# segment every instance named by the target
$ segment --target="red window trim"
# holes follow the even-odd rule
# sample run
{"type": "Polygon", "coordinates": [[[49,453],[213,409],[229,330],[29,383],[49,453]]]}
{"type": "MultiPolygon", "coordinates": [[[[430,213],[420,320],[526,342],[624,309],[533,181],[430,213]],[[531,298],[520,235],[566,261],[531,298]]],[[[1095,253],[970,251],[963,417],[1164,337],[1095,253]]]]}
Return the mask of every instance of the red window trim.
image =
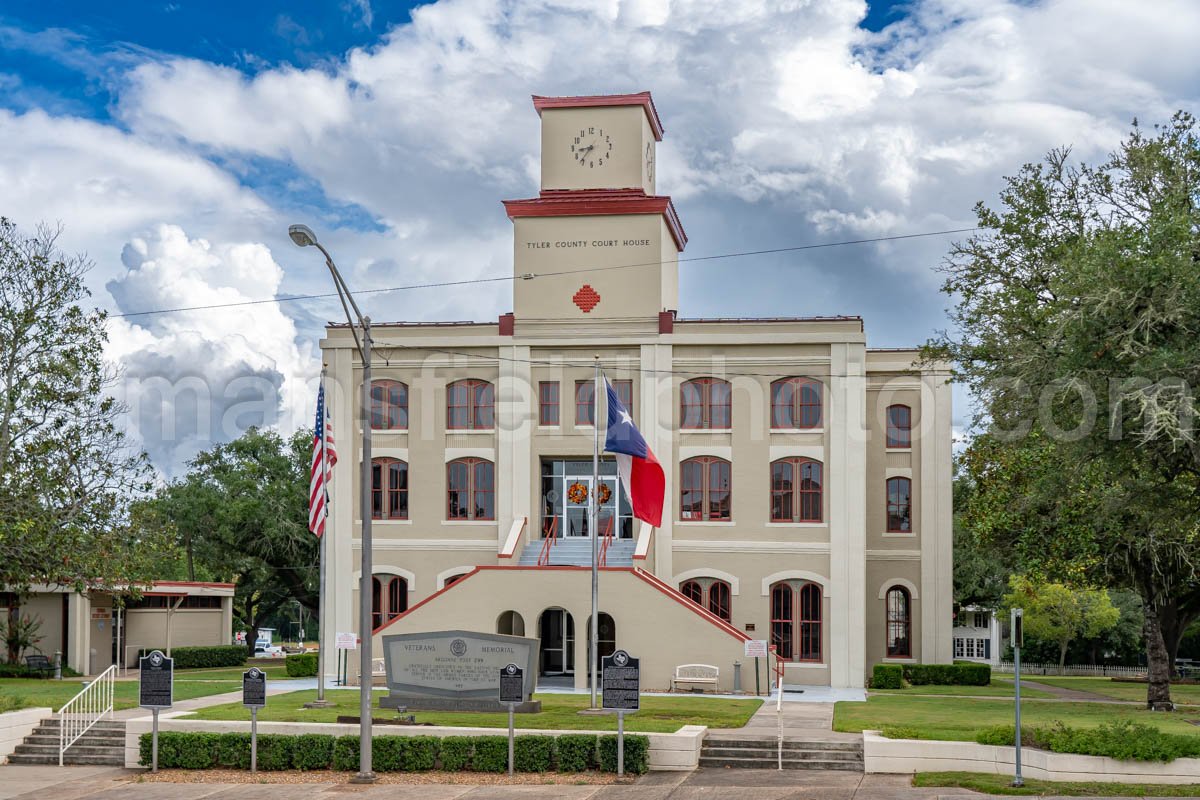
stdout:
{"type": "Polygon", "coordinates": [[[707,377],[687,380],[680,386],[680,428],[690,430],[732,430],[732,388],[729,382],[720,378],[707,377]],[[727,389],[726,401],[714,404],[712,395],[714,386],[723,386],[727,389]],[[726,412],[722,415],[729,423],[718,427],[713,424],[713,408],[723,408],[726,412]],[[686,387],[696,387],[699,393],[699,404],[687,404],[686,387]],[[695,420],[689,419],[688,409],[695,407],[701,409],[695,420]]]}
{"type": "MultiPolygon", "coordinates": [[[[594,390],[594,379],[575,381],[575,405],[576,409],[575,420],[575,426],[593,426],[595,413],[594,390]],[[585,389],[591,396],[585,400],[580,397],[585,389]]],[[[618,397],[626,407],[630,414],[634,415],[632,383],[631,379],[611,380],[618,397]]]]}
{"type": "Polygon", "coordinates": [[[450,522],[478,520],[483,521],[495,521],[495,464],[487,459],[469,457],[452,460],[446,464],[446,520],[450,522]],[[467,479],[468,515],[464,517],[452,517],[450,499],[452,494],[456,494],[459,490],[452,489],[450,481],[452,468],[457,465],[462,465],[466,467],[467,479]],[[491,516],[485,517],[476,516],[474,499],[477,494],[491,494],[491,516]],[[475,480],[476,468],[482,464],[486,464],[491,467],[492,485],[484,489],[478,487],[475,480]]]}
{"type": "Polygon", "coordinates": [[[885,414],[886,425],[885,436],[885,444],[887,449],[911,449],[912,445],[911,437],[912,411],[911,407],[905,404],[894,404],[887,407],[885,414]],[[892,414],[893,410],[899,411],[902,409],[904,413],[903,425],[894,424],[892,414]]]}
{"type": "Polygon", "coordinates": [[[885,594],[884,605],[885,627],[885,657],[892,658],[912,658],[912,601],[911,594],[905,587],[897,585],[889,588],[885,594]],[[890,644],[893,621],[891,607],[891,598],[894,592],[903,598],[904,606],[903,624],[904,628],[904,640],[906,644],[906,652],[894,652],[890,644]]]}
{"type": "Polygon", "coordinates": [[[379,520],[409,520],[408,503],[408,490],[407,485],[402,489],[392,489],[391,484],[391,466],[395,464],[403,465],[407,477],[408,464],[404,460],[388,457],[372,458],[372,519],[379,520]],[[392,516],[387,512],[391,507],[391,497],[393,493],[405,495],[403,506],[406,510],[400,516],[392,516]],[[375,479],[375,467],[379,468],[379,480],[377,486],[375,479]],[[375,512],[376,505],[375,498],[379,497],[379,514],[375,512]],[[388,480],[383,479],[386,471],[388,480]]]}
{"type": "Polygon", "coordinates": [[[447,385],[447,396],[446,400],[447,416],[447,430],[490,430],[495,428],[495,413],[494,409],[495,399],[494,387],[491,382],[480,379],[464,379],[455,381],[447,385]],[[467,425],[452,425],[453,408],[467,408],[467,425]],[[462,405],[452,404],[453,390],[459,387],[465,387],[467,391],[466,403],[462,405]],[[476,403],[476,390],[481,387],[486,387],[491,400],[490,404],[476,403]],[[489,424],[485,425],[481,424],[479,418],[481,409],[489,407],[491,420],[489,424]]]}
{"type": "Polygon", "coordinates": [[[373,430],[408,430],[408,425],[409,396],[408,385],[401,381],[390,379],[372,380],[371,403],[371,426],[373,430]],[[394,426],[387,424],[391,417],[391,389],[395,387],[402,387],[404,391],[404,402],[402,406],[404,412],[405,424],[394,426]],[[384,390],[382,398],[377,400],[375,394],[376,387],[384,390]],[[375,421],[377,414],[386,424],[376,426],[375,421]]]}
{"type": "Polygon", "coordinates": [[[770,425],[772,430],[803,430],[820,428],[823,424],[823,384],[815,379],[803,377],[790,377],[776,380],[771,385],[770,404],[770,425]],[[776,389],[789,384],[794,386],[790,403],[784,404],[777,400],[776,389]],[[776,408],[787,408],[791,416],[793,425],[776,424],[776,408]],[[813,424],[806,425],[802,423],[805,408],[810,408],[816,406],[817,418],[813,424]],[[804,402],[804,387],[815,387],[817,395],[816,404],[804,402]]]}
{"type": "MultiPolygon", "coordinates": [[[[914,534],[912,499],[912,479],[901,476],[888,478],[885,485],[885,515],[886,532],[893,533],[914,534]],[[892,527],[893,508],[892,497],[892,486],[894,482],[898,486],[907,484],[907,515],[909,523],[909,530],[892,527]]],[[[898,503],[894,505],[898,511],[902,505],[898,503]]]]}
{"type": "Polygon", "coordinates": [[[680,587],[680,592],[689,600],[699,605],[702,605],[704,596],[703,589],[699,582],[695,580],[688,580],[683,582],[680,587]]]}
{"type": "Polygon", "coordinates": [[[732,594],[730,585],[723,580],[715,579],[710,585],[708,591],[708,602],[707,606],[709,611],[719,618],[729,622],[731,621],[731,598],[732,594]],[[724,598],[723,606],[718,599],[714,598],[714,590],[719,588],[723,590],[724,598]]]}
{"type": "Polygon", "coordinates": [[[375,633],[393,620],[407,611],[408,587],[406,578],[388,573],[376,573],[372,578],[372,629],[375,633]],[[400,608],[393,610],[391,601],[392,587],[398,582],[403,586],[398,595],[400,608]],[[388,602],[388,609],[384,613],[383,606],[385,596],[388,602]],[[387,579],[386,583],[380,579],[387,579]]]}
{"type": "Polygon", "coordinates": [[[546,426],[558,426],[561,420],[559,394],[559,381],[540,381],[539,386],[539,425],[546,426]],[[550,409],[553,411],[553,421],[548,419],[550,409]]]}
{"type": "Polygon", "coordinates": [[[769,489],[771,522],[790,523],[822,523],[824,508],[823,496],[824,486],[823,462],[806,457],[788,457],[771,461],[769,473],[770,484],[769,489]],[[819,487],[816,491],[798,488],[800,481],[799,475],[803,464],[811,464],[817,466],[819,487]],[[774,477],[775,467],[781,464],[787,464],[792,471],[791,488],[786,490],[776,490],[774,477]],[[775,518],[775,495],[792,494],[791,513],[787,518],[775,518]],[[815,518],[803,518],[802,513],[803,506],[802,499],[803,494],[816,494],[818,507],[821,513],[815,518]]]}
{"type": "Polygon", "coordinates": [[[782,581],[770,586],[770,631],[771,643],[777,646],[780,659],[795,663],[823,663],[823,591],[821,586],[814,582],[804,582],[795,590],[788,581],[782,581]],[[787,617],[777,616],[776,593],[786,589],[788,599],[786,611],[787,617]],[[777,625],[788,625],[790,652],[784,652],[783,637],[776,634],[777,625]],[[815,630],[816,652],[804,658],[804,643],[812,638],[809,634],[815,630]],[[809,595],[808,609],[810,616],[805,616],[805,595],[809,595]],[[810,614],[815,605],[815,617],[810,614]]]}
{"type": "Polygon", "coordinates": [[[730,521],[732,517],[732,474],[731,463],[727,460],[712,456],[698,456],[682,461],[680,465],[680,521],[686,522],[705,521],[730,521]],[[710,495],[711,489],[711,469],[714,464],[723,466],[729,473],[729,488],[728,513],[724,516],[712,516],[710,495]],[[690,487],[684,483],[684,472],[686,467],[692,464],[699,464],[701,468],[700,490],[701,494],[701,506],[700,517],[684,517],[683,498],[684,494],[688,492],[690,487]]]}

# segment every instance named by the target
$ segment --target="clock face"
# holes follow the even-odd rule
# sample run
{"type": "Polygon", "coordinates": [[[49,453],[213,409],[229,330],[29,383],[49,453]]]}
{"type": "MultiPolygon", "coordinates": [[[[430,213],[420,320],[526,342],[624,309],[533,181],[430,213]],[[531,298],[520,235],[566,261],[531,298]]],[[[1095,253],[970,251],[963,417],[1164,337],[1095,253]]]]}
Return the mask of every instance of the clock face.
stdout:
{"type": "Polygon", "coordinates": [[[645,160],[646,174],[648,182],[654,182],[654,152],[652,143],[646,143],[645,160]]]}
{"type": "Polygon", "coordinates": [[[590,169],[603,166],[611,160],[613,149],[611,137],[598,127],[581,128],[579,133],[573,137],[573,141],[570,146],[570,151],[577,164],[584,168],[590,169]]]}

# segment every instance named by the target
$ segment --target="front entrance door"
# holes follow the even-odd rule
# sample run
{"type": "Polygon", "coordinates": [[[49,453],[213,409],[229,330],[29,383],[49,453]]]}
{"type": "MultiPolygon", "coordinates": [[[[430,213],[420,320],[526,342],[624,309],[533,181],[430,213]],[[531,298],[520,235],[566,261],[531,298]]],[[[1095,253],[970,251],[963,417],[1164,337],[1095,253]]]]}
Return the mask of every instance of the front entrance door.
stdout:
{"type": "Polygon", "coordinates": [[[542,613],[539,624],[540,648],[540,674],[545,676],[566,675],[574,675],[574,643],[575,635],[572,615],[563,608],[549,608],[542,613]]]}
{"type": "MultiPolygon", "coordinates": [[[[567,492],[567,500],[565,504],[565,516],[562,529],[565,535],[585,537],[590,536],[590,499],[595,489],[592,475],[567,475],[564,482],[567,492]],[[587,492],[582,503],[571,501],[571,487],[582,487],[587,492]]],[[[600,501],[599,514],[599,531],[602,535],[606,533],[613,520],[617,507],[618,487],[615,477],[600,476],[601,494],[609,494],[606,501],[599,495],[596,499],[600,501]]]]}
{"type": "MultiPolygon", "coordinates": [[[[593,535],[590,522],[589,501],[596,489],[592,473],[593,466],[590,460],[547,460],[542,464],[543,522],[543,537],[553,530],[556,536],[581,538],[593,535]]],[[[633,533],[631,505],[620,489],[615,461],[603,459],[600,464],[599,493],[600,506],[598,532],[602,535],[609,533],[618,538],[632,538],[633,533]]]]}

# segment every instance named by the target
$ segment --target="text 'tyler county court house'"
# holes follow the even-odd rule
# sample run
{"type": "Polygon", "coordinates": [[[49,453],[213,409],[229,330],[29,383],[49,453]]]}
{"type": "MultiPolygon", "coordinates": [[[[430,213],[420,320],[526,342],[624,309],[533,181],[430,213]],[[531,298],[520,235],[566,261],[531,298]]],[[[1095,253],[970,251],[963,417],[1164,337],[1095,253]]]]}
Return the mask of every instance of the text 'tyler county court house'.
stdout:
{"type": "MultiPolygon", "coordinates": [[[[642,658],[644,689],[666,689],[677,664],[704,663],[720,668],[722,690],[729,690],[747,639],[769,639],[786,662],[785,683],[859,688],[878,661],[951,662],[952,655],[951,396],[945,370],[920,367],[915,350],[871,350],[859,317],[692,319],[678,313],[679,256],[688,241],[671,198],[656,194],[655,150],[664,131],[650,94],[533,98],[541,123],[541,191],[537,197],[503,202],[514,229],[513,310],[492,323],[376,323],[372,415],[375,654],[384,653],[378,636],[451,628],[539,637],[541,682],[588,685],[591,536],[602,536],[600,655],[621,647],[642,658]],[[600,486],[592,486],[594,359],[597,355],[667,475],[666,505],[659,529],[632,519],[611,459],[602,457],[600,486]],[[589,530],[587,497],[595,492],[602,503],[599,530],[589,530]]],[[[335,631],[357,631],[359,562],[358,357],[349,328],[331,324],[322,343],[340,458],[332,474],[325,642],[332,651],[335,631]]],[[[742,679],[753,690],[752,665],[742,679]]]]}

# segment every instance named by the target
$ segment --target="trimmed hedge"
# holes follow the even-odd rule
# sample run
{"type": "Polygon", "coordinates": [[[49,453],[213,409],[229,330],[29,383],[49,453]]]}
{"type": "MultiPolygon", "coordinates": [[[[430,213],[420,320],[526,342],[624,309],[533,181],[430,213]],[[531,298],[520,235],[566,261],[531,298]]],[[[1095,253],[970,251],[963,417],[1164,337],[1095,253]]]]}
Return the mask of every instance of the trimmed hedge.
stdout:
{"type": "Polygon", "coordinates": [[[964,685],[987,686],[991,681],[991,669],[990,665],[968,662],[962,662],[951,664],[904,664],[884,663],[876,664],[872,671],[871,688],[882,689],[902,689],[905,681],[912,685],[964,685]]]}
{"type": "Polygon", "coordinates": [[[881,663],[874,666],[870,686],[874,689],[902,689],[904,673],[902,665],[881,663]]]}
{"type": "MultiPolygon", "coordinates": [[[[1170,762],[1177,758],[1200,758],[1200,737],[1183,734],[1166,733],[1151,725],[1123,720],[1089,729],[1069,728],[1060,723],[1049,727],[1022,727],[1022,745],[1056,752],[1109,757],[1120,760],[1170,762]]],[[[976,741],[981,744],[1012,746],[1015,740],[1015,726],[997,726],[977,732],[976,741]]]]}
{"type": "MultiPolygon", "coordinates": [[[[629,774],[642,774],[648,771],[648,736],[625,735],[624,740],[624,773],[629,774]]],[[[617,753],[618,737],[614,735],[599,736],[599,760],[601,771],[606,772],[617,772],[617,753]]]]}
{"type": "MultiPolygon", "coordinates": [[[[507,736],[444,737],[418,736],[379,736],[372,739],[373,767],[377,772],[426,771],[439,768],[448,771],[505,772],[507,768],[507,736]]],[[[597,768],[607,772],[616,772],[616,735],[567,734],[557,737],[541,735],[519,735],[514,740],[514,770],[522,772],[582,772],[597,768]]],[[[258,768],[265,771],[286,769],[356,771],[359,767],[359,736],[259,734],[258,741],[258,768]]],[[[195,769],[226,768],[250,769],[250,734],[243,733],[160,732],[159,739],[159,764],[160,768],[195,769]]],[[[625,772],[640,775],[648,770],[649,739],[643,735],[625,735],[625,772]]],[[[139,737],[140,763],[147,767],[151,760],[151,733],[139,737]]]]}
{"type": "Polygon", "coordinates": [[[285,662],[286,674],[290,677],[312,677],[317,675],[318,667],[318,653],[303,653],[301,654],[293,654],[285,656],[285,662]]]}
{"type": "MultiPolygon", "coordinates": [[[[202,646],[174,647],[171,652],[175,669],[208,668],[244,666],[248,656],[247,648],[242,645],[220,645],[216,646],[202,646]]],[[[145,656],[156,649],[166,652],[164,648],[141,648],[140,655],[145,656]]]]}
{"type": "Polygon", "coordinates": [[[966,663],[955,664],[903,664],[904,679],[913,685],[969,685],[986,686],[990,684],[991,676],[991,668],[988,664],[966,663]]]}

